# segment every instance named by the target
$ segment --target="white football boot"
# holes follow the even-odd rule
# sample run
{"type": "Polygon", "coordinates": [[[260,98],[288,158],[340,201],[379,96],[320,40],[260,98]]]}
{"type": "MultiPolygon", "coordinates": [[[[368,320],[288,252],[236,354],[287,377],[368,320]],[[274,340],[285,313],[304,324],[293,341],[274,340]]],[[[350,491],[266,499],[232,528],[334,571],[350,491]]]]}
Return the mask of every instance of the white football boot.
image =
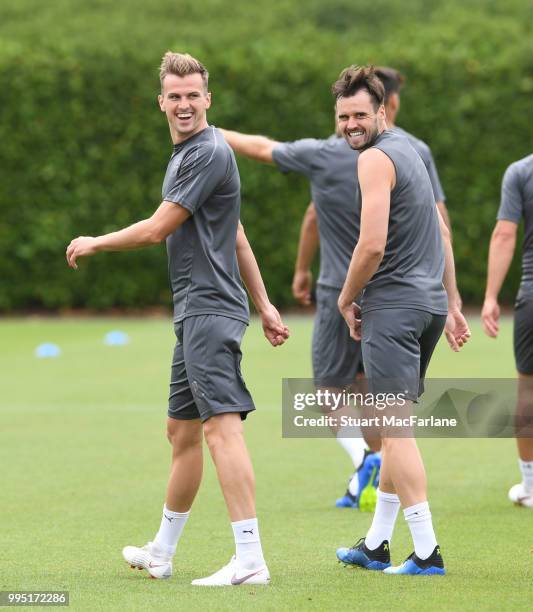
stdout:
{"type": "Polygon", "coordinates": [[[524,484],[520,483],[513,486],[509,491],[508,496],[511,501],[517,505],[520,505],[529,508],[533,508],[533,492],[526,491],[524,484]]]}
{"type": "Polygon", "coordinates": [[[142,547],[126,546],[122,551],[123,556],[126,561],[132,568],[145,569],[149,573],[150,578],[159,579],[164,579],[172,577],[172,558],[161,554],[151,542],[142,547]]]}
{"type": "Polygon", "coordinates": [[[227,586],[250,585],[266,585],[270,583],[270,575],[267,566],[265,565],[253,570],[240,567],[237,563],[234,555],[228,564],[212,575],[204,578],[193,580],[191,584],[197,586],[227,586]]]}

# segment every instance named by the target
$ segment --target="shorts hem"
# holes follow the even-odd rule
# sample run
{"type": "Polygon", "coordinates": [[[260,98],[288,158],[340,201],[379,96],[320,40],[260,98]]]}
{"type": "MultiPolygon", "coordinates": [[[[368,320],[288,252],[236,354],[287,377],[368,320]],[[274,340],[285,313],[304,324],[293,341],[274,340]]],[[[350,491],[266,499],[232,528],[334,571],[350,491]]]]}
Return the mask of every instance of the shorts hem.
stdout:
{"type": "Polygon", "coordinates": [[[353,376],[355,377],[349,379],[329,378],[314,378],[313,383],[315,387],[333,388],[344,388],[355,383],[357,380],[357,376],[353,376]]]}
{"type": "Polygon", "coordinates": [[[223,408],[218,409],[201,414],[199,418],[201,419],[202,423],[206,422],[210,418],[222,414],[233,413],[237,413],[241,415],[241,420],[246,420],[248,413],[252,412],[256,410],[255,406],[251,405],[244,405],[242,406],[230,406],[223,408]]]}
{"type": "Polygon", "coordinates": [[[175,420],[188,420],[201,419],[200,415],[189,415],[177,413],[171,415],[169,410],[167,413],[168,418],[171,418],[175,420]]]}
{"type": "Polygon", "coordinates": [[[533,376],[533,366],[529,367],[522,367],[517,364],[516,365],[516,369],[519,374],[526,376],[533,376]]]}

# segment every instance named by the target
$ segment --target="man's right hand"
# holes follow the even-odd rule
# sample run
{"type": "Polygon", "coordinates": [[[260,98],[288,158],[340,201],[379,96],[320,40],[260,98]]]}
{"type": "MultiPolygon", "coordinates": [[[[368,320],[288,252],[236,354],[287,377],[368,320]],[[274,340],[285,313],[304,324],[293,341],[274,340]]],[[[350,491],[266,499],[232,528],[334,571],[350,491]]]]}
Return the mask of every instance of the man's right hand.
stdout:
{"type": "Polygon", "coordinates": [[[483,305],[481,315],[484,332],[490,337],[495,338],[497,337],[499,330],[500,307],[496,299],[492,298],[486,298],[483,305]]]}
{"type": "Polygon", "coordinates": [[[338,306],[340,311],[350,331],[350,335],[353,340],[361,341],[362,335],[361,307],[357,303],[353,302],[348,304],[341,304],[339,301],[338,306]]]}
{"type": "Polygon", "coordinates": [[[292,292],[294,297],[301,305],[308,306],[312,303],[311,295],[312,281],[313,278],[310,270],[302,271],[297,270],[294,275],[292,285],[292,292]]]}

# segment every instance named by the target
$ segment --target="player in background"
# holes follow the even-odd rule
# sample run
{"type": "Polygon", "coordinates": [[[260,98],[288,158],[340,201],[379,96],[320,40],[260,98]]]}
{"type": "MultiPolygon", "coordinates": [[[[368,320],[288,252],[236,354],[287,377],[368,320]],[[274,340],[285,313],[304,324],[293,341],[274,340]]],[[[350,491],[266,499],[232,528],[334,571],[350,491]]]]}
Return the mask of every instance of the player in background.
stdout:
{"type": "MultiPolygon", "coordinates": [[[[392,415],[405,416],[423,391],[423,379],[434,349],[443,330],[453,350],[459,350],[470,334],[466,321],[459,310],[452,249],[449,232],[435,204],[434,194],[425,165],[407,138],[394,129],[387,129],[383,85],[371,67],[352,66],[344,70],[332,88],[335,97],[338,127],[351,147],[359,151],[357,171],[359,185],[360,233],[338,304],[353,337],[361,340],[365,372],[371,393],[392,393],[398,400],[392,408],[392,415]],[[353,302],[363,292],[360,305],[353,302]]],[[[376,509],[370,530],[354,547],[337,549],[337,558],[347,563],[391,574],[445,574],[444,566],[433,528],[427,496],[426,478],[423,463],[412,431],[388,429],[382,422],[382,461],[376,509]],[[401,566],[391,568],[389,547],[400,503],[412,537],[415,550],[401,566]]]]}
{"type": "Polygon", "coordinates": [[[517,437],[517,444],[522,482],[513,486],[509,492],[509,498],[516,504],[533,509],[533,304],[533,154],[522,159],[511,164],[504,174],[501,192],[501,201],[494,230],[490,242],[486,293],[481,315],[484,331],[489,337],[496,338],[499,331],[500,308],[498,302],[498,296],[510,266],[516,246],[517,230],[520,223],[524,221],[524,235],[522,259],[522,278],[514,309],[514,350],[516,367],[518,374],[518,393],[515,425],[517,437]],[[520,436],[521,431],[529,430],[529,435],[520,436]]]}
{"type": "Polygon", "coordinates": [[[240,180],[234,156],[218,130],[208,124],[206,114],[212,102],[208,88],[208,72],[200,62],[189,55],[166,52],[160,68],[161,93],[158,98],[161,111],[167,116],[173,147],[162,189],[163,201],[151,217],[121,230],[98,237],[77,237],[68,246],[66,255],[69,266],[77,268],[77,259],[105,251],[118,251],[139,248],[166,241],[174,306],[174,323],[177,340],[172,361],[167,433],[172,449],[172,465],[160,526],[153,541],[142,547],[126,546],[122,555],[131,566],[146,569],[153,578],[169,578],[172,573],[172,559],[202,478],[204,436],[210,451],[232,523],[236,552],[229,564],[211,576],[193,581],[194,586],[216,586],[269,583],[270,577],[262,552],[255,507],[255,486],[253,470],[243,435],[242,420],[255,408],[240,371],[240,343],[249,321],[248,301],[241,281],[242,277],[261,317],[265,335],[273,346],[281,345],[289,335],[275,307],[269,302],[257,264],[240,222],[240,180]]]}

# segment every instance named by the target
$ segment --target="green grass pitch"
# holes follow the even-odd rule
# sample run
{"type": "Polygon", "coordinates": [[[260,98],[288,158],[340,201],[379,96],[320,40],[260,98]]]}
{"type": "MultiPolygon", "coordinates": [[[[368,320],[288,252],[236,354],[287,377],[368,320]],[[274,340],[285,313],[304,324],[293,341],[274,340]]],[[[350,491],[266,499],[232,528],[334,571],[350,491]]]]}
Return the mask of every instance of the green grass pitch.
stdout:
{"type": "MultiPolygon", "coordinates": [[[[141,545],[153,537],[159,523],[169,463],[169,449],[165,437],[165,415],[170,358],[174,342],[170,321],[161,319],[27,320],[0,320],[0,464],[2,469],[0,515],[1,535],[0,590],[69,590],[72,610],[365,610],[525,610],[533,600],[533,512],[512,506],[507,499],[508,488],[519,480],[514,440],[422,440],[420,444],[428,472],[430,504],[448,572],[447,577],[395,577],[343,567],[334,559],[336,546],[353,544],[369,527],[371,515],[332,507],[350,473],[350,463],[341,448],[331,440],[281,439],[281,377],[308,377],[311,318],[288,318],[293,338],[283,348],[269,348],[255,319],[245,337],[243,370],[259,410],[246,422],[246,434],[256,470],[258,511],[264,548],[272,576],[271,586],[205,590],[189,586],[191,579],[216,571],[233,553],[232,533],[212,465],[207,460],[203,483],[175,559],[174,577],[167,581],[146,580],[144,572],[132,571],[120,557],[125,544],[141,545]],[[102,342],[105,332],[118,328],[131,335],[130,345],[108,348],[102,342]],[[60,345],[62,357],[37,360],[32,351],[43,341],[60,345]]],[[[510,321],[506,319],[498,342],[488,340],[474,320],[472,341],[456,356],[441,341],[428,374],[441,377],[514,377],[510,321]]],[[[393,561],[399,562],[412,551],[408,531],[400,514],[392,546],[393,561]]]]}

